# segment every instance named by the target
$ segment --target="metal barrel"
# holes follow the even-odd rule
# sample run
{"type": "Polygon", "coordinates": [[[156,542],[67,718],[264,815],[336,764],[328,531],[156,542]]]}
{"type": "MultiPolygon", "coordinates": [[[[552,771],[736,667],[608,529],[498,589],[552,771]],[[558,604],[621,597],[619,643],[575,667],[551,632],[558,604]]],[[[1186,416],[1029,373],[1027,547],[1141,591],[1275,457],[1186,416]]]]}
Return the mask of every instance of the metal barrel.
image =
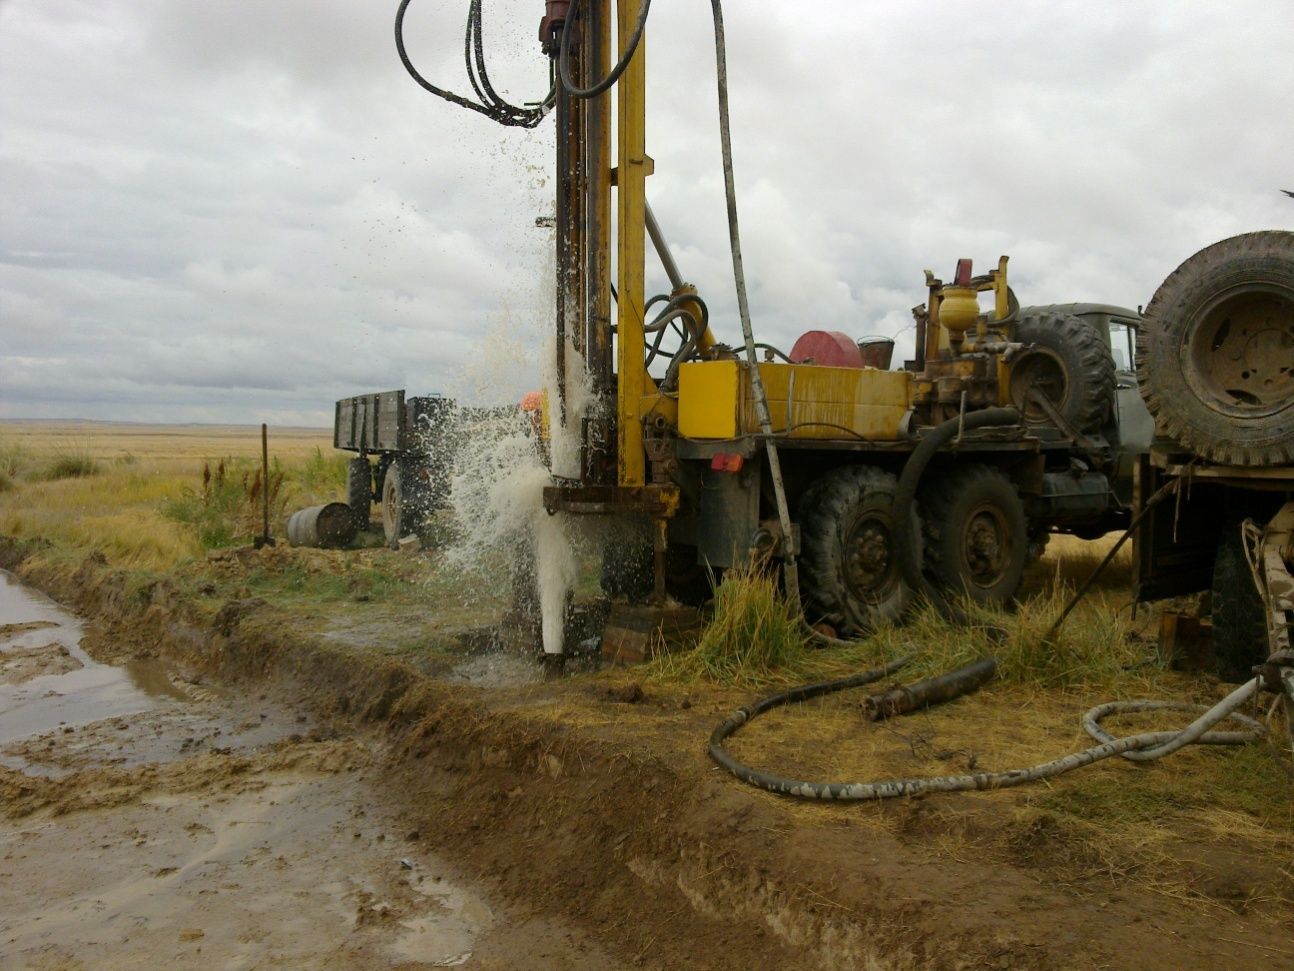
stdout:
{"type": "Polygon", "coordinates": [[[860,351],[866,366],[886,370],[890,370],[895,343],[893,339],[881,336],[861,337],[857,342],[860,351]]]}
{"type": "Polygon", "coordinates": [[[287,528],[288,543],[294,547],[312,547],[335,548],[347,546],[355,537],[358,527],[357,518],[352,508],[345,503],[333,502],[299,510],[290,517],[287,528]]]}

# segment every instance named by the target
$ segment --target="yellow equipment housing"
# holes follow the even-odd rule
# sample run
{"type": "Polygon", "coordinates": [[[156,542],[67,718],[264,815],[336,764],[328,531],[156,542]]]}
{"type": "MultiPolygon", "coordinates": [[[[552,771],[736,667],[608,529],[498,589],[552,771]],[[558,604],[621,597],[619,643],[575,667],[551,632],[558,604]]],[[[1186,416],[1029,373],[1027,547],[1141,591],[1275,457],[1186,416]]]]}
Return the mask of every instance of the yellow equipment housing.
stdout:
{"type": "MultiPolygon", "coordinates": [[[[912,376],[909,372],[765,362],[758,365],[765,389],[774,433],[791,438],[824,440],[848,438],[877,442],[898,441],[911,403],[912,376]]],[[[749,366],[734,359],[684,363],[679,370],[678,433],[686,439],[719,440],[760,433],[749,366]]]]}

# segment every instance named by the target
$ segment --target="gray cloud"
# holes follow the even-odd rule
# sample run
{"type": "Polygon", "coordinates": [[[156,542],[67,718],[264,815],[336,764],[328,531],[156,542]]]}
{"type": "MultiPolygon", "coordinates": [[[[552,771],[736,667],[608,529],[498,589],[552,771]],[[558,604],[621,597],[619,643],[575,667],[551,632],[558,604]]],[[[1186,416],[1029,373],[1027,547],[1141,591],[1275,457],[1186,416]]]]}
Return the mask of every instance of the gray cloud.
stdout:
{"type": "MultiPolygon", "coordinates": [[[[328,423],[334,397],[360,390],[402,386],[498,401],[534,386],[550,311],[551,238],[533,220],[551,209],[551,121],[534,133],[503,129],[422,93],[401,71],[390,39],[394,5],[295,0],[253,5],[145,0],[7,0],[0,16],[0,416],[328,423]]],[[[1089,299],[1136,305],[1191,251],[1231,233],[1290,224],[1294,206],[1275,189],[1289,186],[1294,130],[1283,121],[1294,68],[1283,47],[1294,30],[1294,9],[1278,2],[950,3],[789,5],[750,1],[727,8],[736,166],[753,315],[761,338],[785,345],[810,326],[910,337],[908,308],[921,299],[924,267],[946,275],[961,255],[983,267],[1010,252],[1013,284],[1025,302],[1089,299]]],[[[686,274],[703,288],[722,336],[737,339],[719,160],[708,3],[661,1],[654,6],[649,39],[651,198],[686,274]]],[[[517,101],[539,95],[548,75],[533,39],[542,4],[486,3],[491,72],[517,101]]],[[[409,49],[428,74],[460,90],[463,5],[421,0],[409,12],[409,49]]]]}

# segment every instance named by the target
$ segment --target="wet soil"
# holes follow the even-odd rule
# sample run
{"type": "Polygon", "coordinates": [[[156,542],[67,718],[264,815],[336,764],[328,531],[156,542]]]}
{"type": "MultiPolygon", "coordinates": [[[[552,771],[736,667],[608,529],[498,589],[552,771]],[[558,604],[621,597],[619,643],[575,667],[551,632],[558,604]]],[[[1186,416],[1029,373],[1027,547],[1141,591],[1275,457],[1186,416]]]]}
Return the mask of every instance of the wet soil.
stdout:
{"type": "Polygon", "coordinates": [[[398,813],[383,786],[384,741],[324,727],[280,691],[197,683],[157,658],[136,659],[126,666],[101,665],[81,648],[81,623],[54,603],[0,575],[0,660],[7,684],[0,702],[0,967],[17,969],[210,968],[612,968],[620,963],[585,935],[557,920],[522,919],[459,876],[398,813]]]}
{"type": "Polygon", "coordinates": [[[85,643],[172,669],[170,681],[195,700],[174,703],[184,728],[155,724],[167,706],[101,720],[92,728],[56,726],[5,750],[35,771],[1,770],[0,808],[7,816],[0,873],[1,956],[19,942],[31,968],[59,941],[38,937],[44,912],[95,916],[120,897],[150,920],[152,951],[132,952],[122,908],[110,928],[86,933],[87,940],[116,942],[123,967],[189,959],[193,967],[419,967],[401,949],[423,915],[426,875],[439,875],[485,903],[494,919],[476,932],[467,967],[910,968],[1145,968],[1294,966],[1294,921],[1286,859],[1261,859],[1239,834],[1178,845],[1182,877],[1199,885],[1190,901],[1085,850],[1054,819],[986,794],[868,806],[804,805],[741,787],[709,765],[702,742],[725,711],[750,698],[729,690],[677,692],[602,680],[543,681],[512,676],[446,681],[348,644],[297,635],[269,603],[231,600],[209,621],[193,615],[163,583],[135,597],[103,562],[88,561],[74,572],[33,562],[19,569],[25,579],[70,598],[94,620],[85,643]],[[167,739],[164,759],[134,765],[108,741],[115,720],[139,727],[132,735],[167,739]],[[47,885],[39,862],[60,854],[90,854],[47,885]],[[27,880],[42,903],[5,925],[27,880]],[[148,897],[153,881],[175,878],[174,891],[148,897]],[[228,740],[235,729],[258,732],[264,712],[267,735],[228,740]],[[209,911],[230,916],[209,928],[199,917],[209,911]],[[296,925],[307,911],[319,914],[319,925],[296,925]],[[254,833],[258,819],[272,827],[273,839],[254,833]]]}

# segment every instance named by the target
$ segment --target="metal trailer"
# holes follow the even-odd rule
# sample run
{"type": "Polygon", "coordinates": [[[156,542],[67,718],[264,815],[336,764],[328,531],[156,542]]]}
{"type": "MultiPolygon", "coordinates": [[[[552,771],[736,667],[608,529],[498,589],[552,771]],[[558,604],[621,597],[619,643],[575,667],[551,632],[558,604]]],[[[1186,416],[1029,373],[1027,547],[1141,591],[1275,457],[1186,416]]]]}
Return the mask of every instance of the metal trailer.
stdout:
{"type": "Polygon", "coordinates": [[[453,454],[452,426],[456,403],[438,395],[406,397],[404,389],[347,397],[336,402],[333,447],[357,453],[348,465],[347,502],[360,523],[368,525],[373,501],[380,503],[385,540],[393,547],[402,536],[422,534],[431,513],[447,504],[449,493],[449,477],[453,454]]]}

